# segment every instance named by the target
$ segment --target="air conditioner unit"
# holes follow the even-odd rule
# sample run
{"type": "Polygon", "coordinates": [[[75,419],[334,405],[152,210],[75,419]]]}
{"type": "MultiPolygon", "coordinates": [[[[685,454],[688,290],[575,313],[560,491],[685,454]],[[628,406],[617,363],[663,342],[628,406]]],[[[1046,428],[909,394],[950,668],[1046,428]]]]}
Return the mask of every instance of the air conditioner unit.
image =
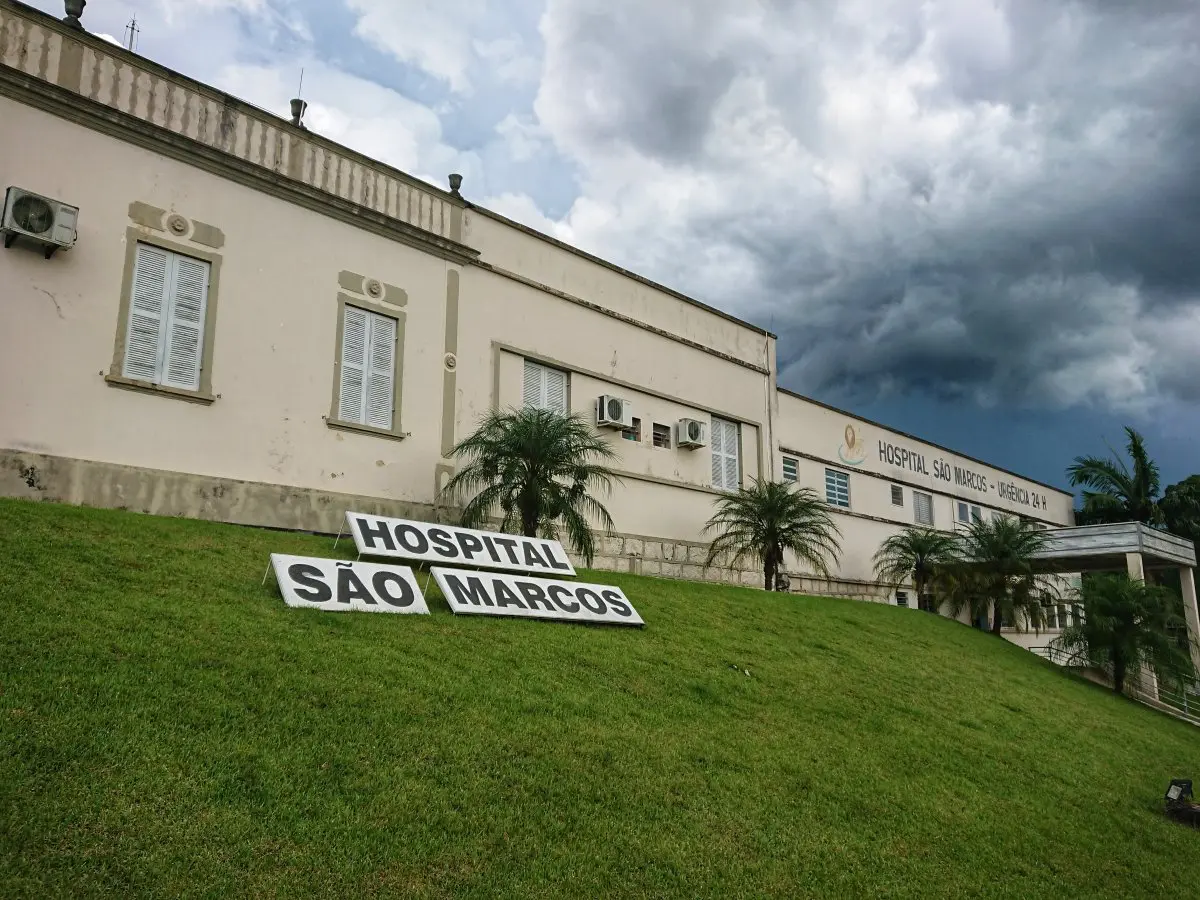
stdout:
{"type": "Polygon", "coordinates": [[[596,401],[596,424],[601,427],[628,429],[633,427],[633,414],[632,405],[629,401],[609,395],[602,395],[596,401]]]}
{"type": "Polygon", "coordinates": [[[70,248],[76,242],[76,225],[78,217],[78,208],[16,187],[9,187],[6,192],[2,216],[0,220],[0,232],[3,236],[3,244],[6,249],[12,246],[19,237],[30,241],[42,247],[48,260],[58,249],[70,248]]]}
{"type": "Polygon", "coordinates": [[[676,436],[676,445],[681,448],[696,448],[708,446],[708,422],[687,418],[683,418],[678,421],[675,428],[676,436]]]}

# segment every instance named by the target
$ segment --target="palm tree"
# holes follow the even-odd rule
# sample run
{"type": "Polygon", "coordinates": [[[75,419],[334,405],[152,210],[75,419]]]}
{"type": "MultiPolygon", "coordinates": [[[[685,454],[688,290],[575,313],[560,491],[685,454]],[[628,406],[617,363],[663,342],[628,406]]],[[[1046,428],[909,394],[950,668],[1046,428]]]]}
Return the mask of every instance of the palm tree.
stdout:
{"type": "Polygon", "coordinates": [[[529,407],[512,411],[488,413],[476,431],[452,448],[451,456],[469,460],[443,487],[442,494],[459,500],[471,495],[460,516],[464,527],[482,526],[499,510],[502,514],[501,529],[510,532],[516,528],[525,536],[558,539],[561,529],[589,566],[595,555],[595,542],[589,518],[610,534],[614,528],[610,514],[593,495],[598,489],[608,493],[617,477],[602,464],[617,457],[614,451],[582,417],[529,407]]]}
{"type": "Polygon", "coordinates": [[[1052,644],[1081,655],[1110,674],[1115,692],[1121,693],[1130,674],[1135,674],[1145,666],[1164,672],[1172,669],[1190,674],[1193,668],[1189,654],[1181,648],[1176,636],[1183,625],[1176,611],[1176,602],[1171,592],[1161,586],[1130,579],[1126,575],[1102,574],[1084,579],[1082,594],[1085,620],[1071,624],[1052,644]]]}
{"type": "Polygon", "coordinates": [[[826,501],[810,488],[795,486],[791,483],[753,479],[750,486],[725,495],[717,500],[718,510],[705,525],[704,532],[719,531],[711,543],[705,564],[706,569],[720,556],[729,554],[731,567],[748,558],[756,560],[763,566],[765,590],[772,591],[787,550],[792,551],[798,559],[809,564],[818,573],[828,577],[830,561],[835,563],[840,553],[840,532],[833,520],[826,501]]]}
{"type": "Polygon", "coordinates": [[[976,521],[959,535],[960,559],[948,568],[946,594],[954,616],[967,608],[974,620],[986,615],[990,606],[992,614],[991,632],[999,636],[1004,621],[1019,623],[1022,616],[1035,629],[1040,628],[1044,621],[1042,606],[1059,599],[1054,582],[1038,575],[1034,565],[1037,554],[1046,546],[1046,534],[1031,523],[1013,516],[1002,516],[989,521],[976,521]]]}
{"type": "Polygon", "coordinates": [[[1083,487],[1082,496],[1083,504],[1080,516],[1083,524],[1093,524],[1134,521],[1156,526],[1162,525],[1162,513],[1157,504],[1160,488],[1159,468],[1147,452],[1143,437],[1128,425],[1125,429],[1128,439],[1126,448],[1130,459],[1130,466],[1114,454],[1109,458],[1089,456],[1077,457],[1066,471],[1072,487],[1083,487]]]}
{"type": "Polygon", "coordinates": [[[880,546],[873,558],[874,569],[877,579],[884,584],[898,586],[908,579],[912,580],[919,602],[926,596],[933,581],[953,564],[958,558],[958,543],[954,534],[917,526],[909,526],[902,531],[888,537],[880,546]]]}

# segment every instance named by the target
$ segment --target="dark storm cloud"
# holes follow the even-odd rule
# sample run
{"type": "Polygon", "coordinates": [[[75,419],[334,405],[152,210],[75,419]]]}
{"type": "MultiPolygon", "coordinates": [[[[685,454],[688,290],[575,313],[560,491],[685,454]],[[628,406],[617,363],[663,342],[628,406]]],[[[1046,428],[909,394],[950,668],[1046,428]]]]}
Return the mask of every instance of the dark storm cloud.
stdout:
{"type": "Polygon", "coordinates": [[[591,163],[590,197],[605,195],[617,211],[608,230],[598,226],[591,236],[610,253],[626,253],[660,276],[777,330],[785,383],[810,392],[918,391],[949,399],[1058,405],[1091,402],[1112,406],[1196,395],[1200,373],[1200,227],[1200,6],[1190,2],[962,2],[927,5],[903,0],[825,5],[712,2],[680,16],[650,11],[657,3],[553,2],[543,26],[548,56],[538,110],[564,148],[591,163]],[[685,262],[721,245],[752,261],[753,283],[725,284],[710,271],[698,276],[685,262]],[[655,216],[654,196],[668,192],[672,178],[698,187],[669,219],[655,216]],[[623,145],[646,167],[641,183],[628,156],[616,172],[602,158],[623,145]]]}

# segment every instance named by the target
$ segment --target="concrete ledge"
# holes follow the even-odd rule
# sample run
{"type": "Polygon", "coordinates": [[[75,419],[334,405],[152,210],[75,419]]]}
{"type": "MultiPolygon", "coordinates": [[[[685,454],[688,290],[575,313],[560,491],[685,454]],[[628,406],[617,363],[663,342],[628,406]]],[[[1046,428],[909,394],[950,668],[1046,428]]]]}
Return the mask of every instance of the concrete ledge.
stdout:
{"type": "Polygon", "coordinates": [[[136,467],[11,450],[0,450],[0,495],[104,508],[122,509],[158,515],[187,517],[241,524],[334,534],[340,530],[346,510],[352,508],[365,513],[437,521],[439,512],[432,505],[333,492],[136,467]]]}

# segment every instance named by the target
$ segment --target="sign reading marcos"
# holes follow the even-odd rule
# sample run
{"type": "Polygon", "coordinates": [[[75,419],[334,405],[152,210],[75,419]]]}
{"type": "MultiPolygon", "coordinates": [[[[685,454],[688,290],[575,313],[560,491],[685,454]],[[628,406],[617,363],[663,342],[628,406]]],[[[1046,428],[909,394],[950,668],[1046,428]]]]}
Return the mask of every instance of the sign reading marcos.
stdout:
{"type": "Polygon", "coordinates": [[[488,569],[574,576],[575,571],[562,545],[556,541],[454,527],[429,523],[347,512],[347,524],[360,554],[395,557],[424,562],[451,563],[488,569]]]}
{"type": "Polygon", "coordinates": [[[475,572],[433,567],[431,573],[454,613],[551,619],[605,624],[644,625],[643,620],[619,588],[611,586],[560,581],[512,574],[475,572]]]}
{"type": "Polygon", "coordinates": [[[271,554],[271,561],[279,588],[287,605],[291,607],[320,609],[330,611],[357,611],[421,614],[430,613],[411,568],[398,566],[276,554],[271,554]]]}

